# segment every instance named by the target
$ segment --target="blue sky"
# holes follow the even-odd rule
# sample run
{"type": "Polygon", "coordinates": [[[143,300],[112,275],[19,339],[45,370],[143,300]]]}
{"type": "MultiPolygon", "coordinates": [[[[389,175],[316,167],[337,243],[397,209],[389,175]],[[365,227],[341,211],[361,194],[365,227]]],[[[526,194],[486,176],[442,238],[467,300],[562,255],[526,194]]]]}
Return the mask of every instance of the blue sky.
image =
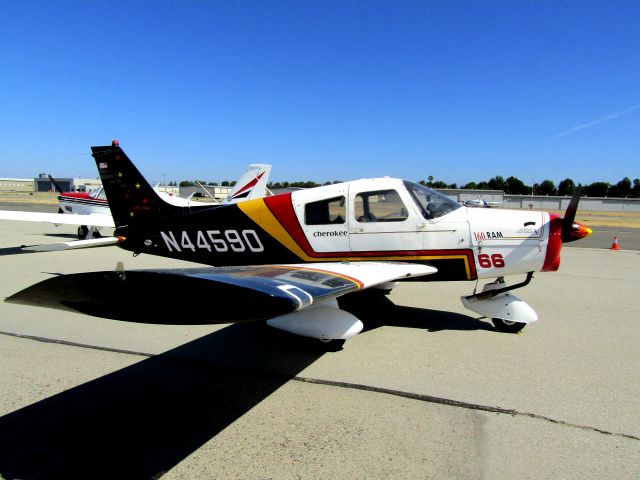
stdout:
{"type": "Polygon", "coordinates": [[[238,178],[248,163],[271,163],[273,181],[352,179],[386,175],[418,180],[431,176],[448,183],[486,180],[496,175],[517,176],[527,183],[570,178],[583,183],[640,177],[640,2],[596,1],[276,1],[97,1],[3,2],[0,23],[0,177],[32,177],[43,171],[58,176],[97,176],[89,146],[109,144],[115,137],[150,181],[200,179],[217,181],[238,178]]]}

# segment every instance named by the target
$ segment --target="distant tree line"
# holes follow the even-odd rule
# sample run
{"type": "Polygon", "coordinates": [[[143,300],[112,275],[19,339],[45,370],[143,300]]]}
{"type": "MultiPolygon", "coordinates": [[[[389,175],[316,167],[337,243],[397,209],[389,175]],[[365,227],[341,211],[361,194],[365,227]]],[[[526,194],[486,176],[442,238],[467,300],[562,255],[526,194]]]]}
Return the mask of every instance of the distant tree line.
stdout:
{"type": "MultiPolygon", "coordinates": [[[[569,178],[564,179],[556,185],[552,180],[544,180],[531,186],[527,185],[521,180],[513,176],[506,178],[496,176],[487,181],[472,182],[459,186],[455,183],[449,184],[439,180],[434,180],[434,176],[429,176],[427,180],[420,180],[419,183],[430,188],[443,189],[503,190],[506,194],[532,195],[571,196],[576,186],[575,182],[569,178]]],[[[632,181],[629,177],[625,177],[614,185],[607,182],[595,182],[588,185],[582,185],[582,195],[592,197],[640,198],[640,177],[632,181]]],[[[289,188],[310,188],[318,186],[340,183],[340,180],[318,183],[310,181],[278,182],[269,182],[266,187],[270,189],[289,188]]],[[[179,187],[197,186],[197,182],[205,186],[234,186],[237,181],[210,182],[199,180],[194,181],[183,181],[179,182],[179,187]]],[[[170,184],[176,185],[176,182],[170,182],[170,184]]]]}
{"type": "MultiPolygon", "coordinates": [[[[505,179],[501,176],[496,176],[487,181],[475,182],[470,182],[461,186],[440,181],[435,181],[431,175],[427,181],[422,180],[418,183],[432,188],[441,189],[449,188],[454,189],[460,188],[465,189],[496,190],[501,190],[508,194],[532,195],[571,196],[576,186],[575,182],[569,178],[563,180],[556,186],[552,180],[545,180],[539,183],[535,183],[531,186],[527,185],[521,180],[512,176],[505,179]]],[[[582,187],[582,195],[593,197],[621,197],[640,198],[640,178],[631,181],[630,177],[625,177],[614,185],[607,182],[596,182],[586,185],[577,184],[582,187]]]]}

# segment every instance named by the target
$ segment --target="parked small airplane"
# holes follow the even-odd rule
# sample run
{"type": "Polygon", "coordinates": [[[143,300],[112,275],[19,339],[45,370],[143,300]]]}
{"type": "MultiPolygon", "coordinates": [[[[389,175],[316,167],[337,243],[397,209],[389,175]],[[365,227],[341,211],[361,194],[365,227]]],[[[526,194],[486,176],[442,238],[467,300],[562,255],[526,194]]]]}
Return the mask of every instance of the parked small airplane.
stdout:
{"type": "MultiPolygon", "coordinates": [[[[116,226],[114,238],[68,242],[87,246],[113,244],[137,254],[145,253],[211,265],[197,268],[125,271],[120,265],[115,271],[72,274],[48,279],[8,297],[7,301],[77,311],[97,316],[144,323],[199,324],[265,319],[269,325],[295,334],[341,343],[362,331],[363,323],[353,315],[339,309],[336,298],[347,293],[370,288],[388,292],[399,281],[449,281],[495,279],[480,291],[461,298],[465,307],[492,320],[497,330],[516,332],[538,318],[532,308],[509,291],[528,284],[536,271],[548,272],[558,270],[562,244],[588,236],[592,230],[574,220],[580,193],[574,196],[564,217],[542,212],[467,208],[430,189],[415,183],[391,178],[365,179],[319,187],[231,204],[213,206],[195,211],[163,202],[115,141],[111,146],[92,147],[116,226]],[[524,281],[508,286],[503,279],[506,275],[527,275],[524,281]]],[[[29,247],[36,251],[75,247],[74,245],[29,247]]]]}
{"type": "MultiPolygon", "coordinates": [[[[62,192],[58,197],[58,213],[29,212],[15,211],[0,211],[0,219],[30,221],[71,225],[78,225],[77,235],[79,239],[98,238],[102,228],[115,227],[105,192],[104,187],[99,187],[89,192],[62,192]],[[74,216],[63,217],[59,214],[70,214],[74,216]]],[[[234,203],[264,196],[267,192],[267,184],[271,169],[271,165],[257,164],[250,164],[230,192],[227,198],[222,203],[234,203]]],[[[213,202],[197,202],[157,190],[154,189],[160,198],[169,204],[180,207],[188,207],[194,210],[211,206],[213,202]]]]}
{"type": "Polygon", "coordinates": [[[502,202],[491,202],[483,199],[477,198],[475,199],[470,199],[464,202],[464,205],[470,207],[485,207],[483,208],[497,207],[502,206],[502,202]]]}

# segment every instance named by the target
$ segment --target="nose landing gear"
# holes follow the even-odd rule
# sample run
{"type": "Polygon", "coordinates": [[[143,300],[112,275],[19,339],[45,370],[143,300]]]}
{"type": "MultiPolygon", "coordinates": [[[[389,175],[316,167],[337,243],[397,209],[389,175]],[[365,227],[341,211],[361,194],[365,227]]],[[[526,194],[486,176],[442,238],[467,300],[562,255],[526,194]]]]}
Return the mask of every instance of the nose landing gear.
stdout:
{"type": "Polygon", "coordinates": [[[527,324],[522,322],[518,322],[497,318],[492,318],[492,322],[496,330],[507,333],[517,333],[521,331],[527,324]]]}
{"type": "Polygon", "coordinates": [[[504,278],[500,277],[494,282],[485,285],[481,293],[461,297],[462,302],[465,307],[483,316],[491,319],[497,331],[516,333],[522,330],[526,324],[537,321],[538,317],[534,310],[524,301],[508,292],[527,285],[533,277],[533,272],[529,272],[523,282],[510,286],[505,286],[504,278]]]}

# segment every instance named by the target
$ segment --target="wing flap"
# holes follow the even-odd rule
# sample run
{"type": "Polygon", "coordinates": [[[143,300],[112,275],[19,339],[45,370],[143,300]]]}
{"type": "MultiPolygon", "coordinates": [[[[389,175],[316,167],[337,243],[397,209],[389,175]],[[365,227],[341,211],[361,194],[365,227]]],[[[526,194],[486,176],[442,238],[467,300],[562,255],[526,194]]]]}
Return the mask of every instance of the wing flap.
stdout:
{"type": "Polygon", "coordinates": [[[421,264],[401,262],[340,262],[338,263],[312,263],[297,265],[283,265],[284,267],[309,269],[327,272],[349,278],[360,283],[362,288],[369,288],[381,284],[407,278],[429,275],[437,273],[437,268],[430,266],[421,264]]]}
{"type": "Polygon", "coordinates": [[[436,273],[436,268],[421,265],[379,262],[356,262],[336,264],[284,265],[163,270],[107,271],[83,273],[53,277],[25,289],[6,299],[7,302],[74,311],[95,316],[140,323],[167,324],[207,324],[266,319],[287,314],[342,295],[378,284],[407,277],[436,273]]]}

